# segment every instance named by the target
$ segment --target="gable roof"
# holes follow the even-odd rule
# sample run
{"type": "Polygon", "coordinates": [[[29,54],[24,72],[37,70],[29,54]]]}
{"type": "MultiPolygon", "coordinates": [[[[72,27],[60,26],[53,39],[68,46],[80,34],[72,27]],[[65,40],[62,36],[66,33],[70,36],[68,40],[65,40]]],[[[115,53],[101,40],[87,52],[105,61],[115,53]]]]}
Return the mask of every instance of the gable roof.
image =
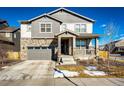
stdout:
{"type": "Polygon", "coordinates": [[[13,33],[19,30],[21,28],[11,27],[7,27],[2,29],[1,28],[0,33],[13,33]]]}
{"type": "Polygon", "coordinates": [[[61,34],[67,33],[77,36],[78,36],[78,34],[69,30],[67,30],[62,32],[61,32],[55,35],[56,36],[63,35],[61,34]]]}
{"type": "Polygon", "coordinates": [[[93,23],[96,21],[92,19],[85,16],[84,16],[72,11],[65,8],[61,8],[57,9],[47,14],[51,15],[55,13],[60,11],[64,11],[74,15],[81,18],[93,23]]]}
{"type": "Polygon", "coordinates": [[[81,18],[93,23],[96,21],[87,17],[74,12],[65,8],[60,8],[58,9],[57,9],[53,11],[46,14],[46,13],[38,16],[26,21],[21,21],[21,23],[29,23],[40,18],[44,17],[45,16],[57,21],[61,23],[63,23],[61,21],[56,18],[49,16],[59,11],[64,11],[74,15],[81,18]]]}
{"type": "Polygon", "coordinates": [[[47,17],[60,23],[63,23],[61,21],[55,18],[50,16],[47,14],[43,14],[41,15],[36,17],[26,21],[21,21],[21,23],[31,23],[31,22],[43,17],[47,17]]]}

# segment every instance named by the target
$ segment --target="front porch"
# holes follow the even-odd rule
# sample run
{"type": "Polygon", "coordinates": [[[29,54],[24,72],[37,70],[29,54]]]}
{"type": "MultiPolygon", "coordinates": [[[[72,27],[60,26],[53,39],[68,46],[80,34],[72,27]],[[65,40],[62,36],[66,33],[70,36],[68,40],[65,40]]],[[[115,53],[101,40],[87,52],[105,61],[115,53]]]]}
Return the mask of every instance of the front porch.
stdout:
{"type": "Polygon", "coordinates": [[[55,36],[57,36],[58,44],[58,51],[57,49],[58,53],[58,60],[59,62],[61,57],[62,59],[62,55],[70,55],[74,57],[74,59],[86,59],[90,57],[91,58],[95,57],[97,55],[98,47],[98,37],[100,37],[92,34],[84,34],[85,36],[82,35],[82,36],[76,33],[68,31],[64,31],[66,32],[62,32],[57,35],[55,36]],[[78,40],[82,42],[85,42],[85,44],[80,46],[78,46],[77,42],[78,40]],[[92,43],[90,42],[94,39],[95,41],[95,47],[92,47],[92,43]]]}

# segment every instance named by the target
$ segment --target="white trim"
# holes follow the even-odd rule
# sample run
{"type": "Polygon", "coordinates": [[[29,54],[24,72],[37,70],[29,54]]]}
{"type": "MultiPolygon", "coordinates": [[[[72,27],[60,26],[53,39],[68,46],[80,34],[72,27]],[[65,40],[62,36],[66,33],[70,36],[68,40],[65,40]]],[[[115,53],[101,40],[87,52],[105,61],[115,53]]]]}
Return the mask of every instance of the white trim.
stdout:
{"type": "Polygon", "coordinates": [[[14,38],[18,37],[17,36],[15,32],[14,34],[14,38]]]}
{"type": "Polygon", "coordinates": [[[39,22],[39,32],[42,33],[52,33],[52,22],[39,22]],[[46,28],[45,27],[45,32],[41,32],[41,24],[51,24],[51,31],[50,32],[46,32],[46,28]]]}

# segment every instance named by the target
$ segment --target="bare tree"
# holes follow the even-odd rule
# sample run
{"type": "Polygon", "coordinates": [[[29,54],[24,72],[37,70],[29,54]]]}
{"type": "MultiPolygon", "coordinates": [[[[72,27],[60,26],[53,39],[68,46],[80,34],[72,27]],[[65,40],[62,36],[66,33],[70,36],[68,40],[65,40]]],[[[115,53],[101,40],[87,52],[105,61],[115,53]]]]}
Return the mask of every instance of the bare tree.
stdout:
{"type": "Polygon", "coordinates": [[[104,27],[104,35],[106,39],[103,39],[107,42],[105,43],[108,43],[106,49],[107,47],[108,53],[108,70],[109,72],[110,64],[110,59],[109,61],[110,57],[111,51],[113,47],[113,42],[116,38],[117,34],[118,36],[119,26],[115,23],[112,22],[108,24],[104,27]]]}
{"type": "Polygon", "coordinates": [[[2,65],[6,62],[7,58],[7,52],[10,48],[10,45],[5,43],[4,42],[4,41],[8,41],[9,40],[5,37],[1,35],[0,36],[0,61],[2,65]]]}
{"type": "Polygon", "coordinates": [[[7,50],[3,45],[1,46],[0,44],[0,57],[1,61],[0,59],[2,65],[4,65],[5,60],[6,62],[7,54],[7,50]]]}

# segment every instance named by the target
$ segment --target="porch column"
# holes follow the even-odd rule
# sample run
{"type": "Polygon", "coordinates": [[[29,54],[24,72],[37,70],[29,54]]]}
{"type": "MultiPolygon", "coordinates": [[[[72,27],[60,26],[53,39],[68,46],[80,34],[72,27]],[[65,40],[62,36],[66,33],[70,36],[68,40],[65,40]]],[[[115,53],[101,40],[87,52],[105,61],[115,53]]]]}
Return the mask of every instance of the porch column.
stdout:
{"type": "Polygon", "coordinates": [[[99,44],[98,43],[98,38],[95,38],[95,52],[98,57],[99,44]]]}
{"type": "Polygon", "coordinates": [[[61,55],[61,37],[58,37],[58,57],[62,56],[61,55]]]}
{"type": "Polygon", "coordinates": [[[69,55],[72,55],[72,40],[73,39],[69,38],[69,55]]]}
{"type": "Polygon", "coordinates": [[[76,37],[73,37],[73,55],[74,55],[76,47],[76,37]]]}
{"type": "Polygon", "coordinates": [[[73,48],[76,48],[76,37],[73,37],[73,48]]]}

